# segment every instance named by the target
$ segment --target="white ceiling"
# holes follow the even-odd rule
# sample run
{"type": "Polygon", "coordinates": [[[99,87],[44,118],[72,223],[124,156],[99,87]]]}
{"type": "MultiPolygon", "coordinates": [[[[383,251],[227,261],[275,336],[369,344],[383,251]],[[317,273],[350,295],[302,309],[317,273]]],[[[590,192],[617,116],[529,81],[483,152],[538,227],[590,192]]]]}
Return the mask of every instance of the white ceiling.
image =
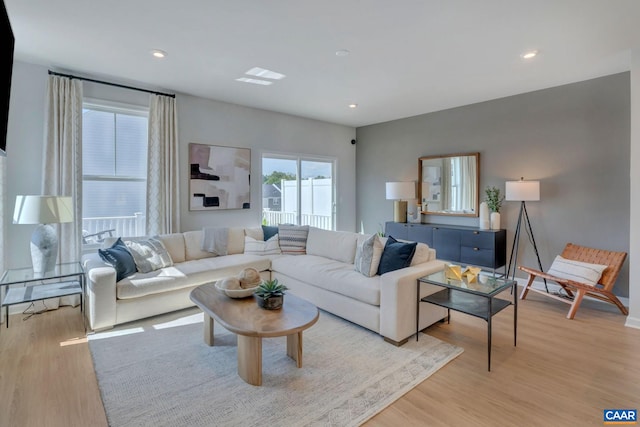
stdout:
{"type": "Polygon", "coordinates": [[[59,0],[5,0],[16,39],[16,59],[45,66],[55,70],[156,89],[187,94],[353,126],[377,123],[630,70],[631,48],[640,48],[640,0],[237,0],[121,0],[99,1],[59,0]],[[282,73],[288,77],[266,87],[234,81],[255,65],[282,73]],[[519,55],[529,49],[539,49],[539,56],[528,62],[519,55]],[[149,52],[155,48],[169,53],[164,60],[154,59],[149,52]],[[339,57],[334,53],[341,48],[350,51],[350,56],[339,57]],[[358,103],[357,109],[348,109],[348,103],[358,103]]]}

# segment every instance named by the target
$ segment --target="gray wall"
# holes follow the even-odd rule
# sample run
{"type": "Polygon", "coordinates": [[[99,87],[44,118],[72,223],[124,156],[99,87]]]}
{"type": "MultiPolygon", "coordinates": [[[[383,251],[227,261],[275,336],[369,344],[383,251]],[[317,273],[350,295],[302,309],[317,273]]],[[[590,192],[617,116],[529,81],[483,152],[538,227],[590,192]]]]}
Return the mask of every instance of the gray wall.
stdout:
{"type": "MultiPolygon", "coordinates": [[[[189,96],[177,94],[181,178],[181,227],[183,231],[200,229],[203,225],[223,225],[236,226],[259,225],[261,220],[261,155],[263,151],[327,156],[337,159],[336,194],[339,209],[336,222],[338,229],[355,231],[355,148],[350,142],[355,136],[355,128],[189,96]],[[250,148],[252,152],[252,167],[251,210],[188,212],[188,146],[190,142],[250,148]]],[[[16,194],[40,194],[45,95],[48,68],[17,61],[14,64],[8,132],[7,163],[7,181],[5,207],[6,248],[11,248],[5,252],[7,269],[30,265],[29,239],[34,226],[11,224],[16,194]]],[[[148,94],[141,92],[85,82],[83,88],[85,97],[136,105],[148,105],[148,94]]]]}
{"type": "MultiPolygon", "coordinates": [[[[379,224],[392,219],[393,202],[385,199],[384,183],[389,181],[418,179],[418,156],[470,152],[480,152],[480,191],[483,198],[485,186],[498,186],[504,193],[504,181],[523,178],[541,180],[541,202],[528,202],[527,206],[544,270],[548,267],[567,242],[606,249],[629,252],[630,170],[630,76],[628,72],[577,83],[379,124],[357,128],[356,178],[357,182],[357,225],[363,224],[366,232],[376,232],[379,224]]],[[[519,202],[505,202],[501,211],[502,228],[507,228],[510,253],[519,207],[519,202]]],[[[430,216],[423,216],[423,222],[429,222],[478,226],[477,218],[430,216]]],[[[519,265],[537,266],[532,248],[524,235],[520,242],[519,265]]],[[[613,291],[624,298],[629,295],[628,260],[613,291]]]]}

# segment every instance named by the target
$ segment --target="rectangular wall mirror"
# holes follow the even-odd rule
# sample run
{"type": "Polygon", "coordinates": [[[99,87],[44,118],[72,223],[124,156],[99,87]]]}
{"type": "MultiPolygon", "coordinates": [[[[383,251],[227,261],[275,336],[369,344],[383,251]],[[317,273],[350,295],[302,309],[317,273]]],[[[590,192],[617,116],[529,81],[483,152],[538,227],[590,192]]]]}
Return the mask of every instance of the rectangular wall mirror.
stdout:
{"type": "Polygon", "coordinates": [[[423,214],[478,217],[479,204],[479,153],[468,153],[464,154],[459,154],[419,157],[419,176],[418,195],[423,214]]]}

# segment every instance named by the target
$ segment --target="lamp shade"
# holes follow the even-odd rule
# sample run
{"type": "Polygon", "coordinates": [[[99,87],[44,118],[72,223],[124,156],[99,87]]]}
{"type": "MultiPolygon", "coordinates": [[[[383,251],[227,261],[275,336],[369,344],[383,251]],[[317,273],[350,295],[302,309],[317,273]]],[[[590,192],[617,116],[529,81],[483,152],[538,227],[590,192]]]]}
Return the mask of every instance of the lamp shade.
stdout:
{"type": "Polygon", "coordinates": [[[17,195],[13,219],[13,224],[42,224],[67,223],[73,221],[73,205],[71,197],[57,196],[17,195]]]}
{"type": "Polygon", "coordinates": [[[386,182],[386,200],[401,200],[416,199],[416,187],[415,182],[412,181],[408,182],[386,182]]]}
{"type": "Polygon", "coordinates": [[[510,201],[540,201],[540,181],[526,181],[522,179],[518,181],[507,181],[505,185],[505,200],[510,201]]]}

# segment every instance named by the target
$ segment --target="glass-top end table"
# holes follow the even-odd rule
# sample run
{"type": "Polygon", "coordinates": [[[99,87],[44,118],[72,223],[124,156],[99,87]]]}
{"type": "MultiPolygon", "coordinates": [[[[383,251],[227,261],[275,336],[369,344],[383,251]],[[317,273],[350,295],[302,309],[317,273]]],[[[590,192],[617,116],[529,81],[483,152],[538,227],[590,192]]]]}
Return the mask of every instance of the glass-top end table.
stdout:
{"type": "Polygon", "coordinates": [[[506,289],[512,287],[514,281],[493,275],[484,274],[480,273],[474,281],[469,281],[465,275],[462,280],[452,279],[446,277],[445,271],[440,271],[418,279],[423,282],[462,290],[471,293],[490,296],[500,293],[506,289]]]}
{"type": "Polygon", "coordinates": [[[6,327],[9,328],[9,306],[24,303],[78,294],[80,298],[80,313],[84,313],[84,306],[83,299],[85,287],[85,272],[80,261],[57,264],[54,270],[44,273],[37,273],[30,267],[5,270],[0,280],[0,289],[5,288],[5,292],[1,306],[5,308],[6,327]],[[23,285],[16,288],[10,285],[23,285]]]}
{"type": "Polygon", "coordinates": [[[84,270],[80,262],[70,262],[56,265],[55,269],[51,271],[43,273],[37,273],[30,267],[11,269],[6,270],[0,279],[0,285],[5,285],[43,280],[76,276],[84,274],[84,270]]]}
{"type": "Polygon", "coordinates": [[[480,273],[475,280],[468,280],[465,275],[461,280],[448,278],[444,270],[417,279],[416,341],[418,340],[419,332],[419,322],[420,302],[426,302],[447,308],[447,318],[450,322],[450,309],[487,320],[488,330],[487,344],[488,348],[488,369],[490,372],[491,360],[492,317],[507,307],[513,305],[514,309],[514,346],[516,346],[517,332],[517,282],[509,279],[480,273]],[[422,298],[420,296],[420,283],[427,283],[445,288],[444,289],[422,298]],[[496,296],[511,287],[512,300],[507,300],[496,296]]]}

